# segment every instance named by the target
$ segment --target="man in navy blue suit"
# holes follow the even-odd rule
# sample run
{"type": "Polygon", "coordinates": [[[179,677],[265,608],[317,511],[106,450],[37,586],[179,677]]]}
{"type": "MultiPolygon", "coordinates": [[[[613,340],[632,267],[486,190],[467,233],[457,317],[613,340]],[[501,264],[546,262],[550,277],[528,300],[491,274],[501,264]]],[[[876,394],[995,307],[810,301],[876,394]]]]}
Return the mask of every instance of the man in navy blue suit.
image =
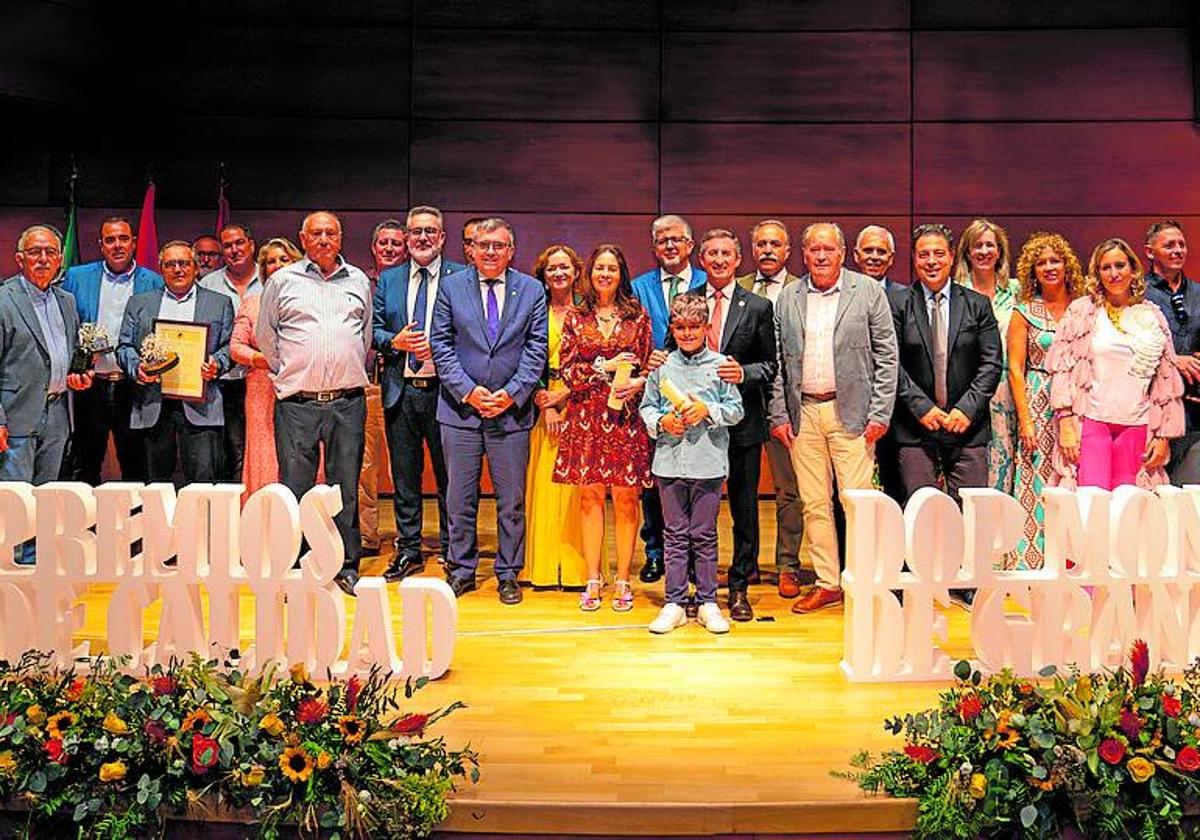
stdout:
{"type": "Polygon", "coordinates": [[[396,555],[384,574],[390,579],[399,579],[420,571],[425,567],[421,551],[423,450],[428,446],[438,492],[440,553],[444,558],[449,540],[446,507],[447,476],[437,415],[439,380],[433,361],[429,336],[433,310],[442,279],[465,269],[464,265],[442,258],[446,238],[442,211],[432,206],[416,206],[409,211],[405,226],[409,261],[385,270],[380,274],[373,302],[373,343],[383,361],[381,381],[385,422],[395,490],[396,555]]]}
{"type": "MultiPolygon", "coordinates": [[[[679,293],[703,287],[707,280],[705,272],[692,267],[689,261],[694,245],[692,231],[686,220],[677,215],[664,215],[652,222],[651,237],[658,267],[639,276],[632,281],[633,292],[650,317],[655,351],[663,351],[667,338],[670,301],[679,293]]],[[[645,544],[646,561],[638,577],[645,583],[658,581],[664,573],[663,556],[663,518],[657,486],[644,491],[642,498],[643,520],[641,536],[645,544]]]]}
{"type": "MultiPolygon", "coordinates": [[[[146,477],[145,452],[138,435],[129,429],[135,385],[119,367],[114,352],[100,355],[96,360],[94,386],[78,394],[73,402],[75,431],[71,445],[74,478],[97,486],[111,431],[113,436],[122,480],[143,481],[146,477]]],[[[101,223],[98,243],[103,259],[70,268],[66,273],[62,288],[74,295],[79,323],[100,323],[106,328],[115,351],[127,303],[133,295],[164,288],[163,278],[149,268],[137,265],[134,259],[138,242],[132,224],[126,217],[108,217],[101,223]]]]}
{"type": "Polygon", "coordinates": [[[537,279],[509,268],[516,244],[511,226],[503,218],[490,218],[477,223],[472,237],[474,266],[442,279],[434,307],[430,344],[440,388],[437,410],[448,474],[447,505],[449,536],[447,579],[457,597],[475,589],[478,560],[477,519],[482,460],[486,453],[496,497],[498,549],[494,568],[502,604],[518,604],[522,597],[516,579],[524,564],[525,540],[524,500],[529,449],[529,431],[535,420],[533,393],[544,370],[548,352],[548,315],[544,289],[537,279]]]}

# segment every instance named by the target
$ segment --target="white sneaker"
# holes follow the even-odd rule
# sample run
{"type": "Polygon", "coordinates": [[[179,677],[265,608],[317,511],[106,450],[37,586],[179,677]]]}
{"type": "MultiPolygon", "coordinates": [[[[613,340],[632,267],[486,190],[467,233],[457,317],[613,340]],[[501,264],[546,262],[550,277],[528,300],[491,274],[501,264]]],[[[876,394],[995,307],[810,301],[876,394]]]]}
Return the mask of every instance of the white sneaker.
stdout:
{"type": "Polygon", "coordinates": [[[674,629],[687,623],[687,618],[684,608],[674,603],[668,603],[662,609],[659,614],[649,625],[649,631],[656,634],[665,634],[670,632],[674,629]]]}
{"type": "Polygon", "coordinates": [[[723,615],[717,603],[708,602],[701,605],[699,609],[698,620],[710,632],[716,634],[723,634],[729,632],[730,625],[723,615]]]}

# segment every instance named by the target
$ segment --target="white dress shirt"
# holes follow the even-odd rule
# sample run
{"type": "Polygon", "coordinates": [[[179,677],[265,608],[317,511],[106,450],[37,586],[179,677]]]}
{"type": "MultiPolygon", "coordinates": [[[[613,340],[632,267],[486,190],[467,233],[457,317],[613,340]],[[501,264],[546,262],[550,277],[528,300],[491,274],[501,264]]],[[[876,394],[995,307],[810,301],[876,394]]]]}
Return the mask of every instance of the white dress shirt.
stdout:
{"type": "Polygon", "coordinates": [[[664,302],[669,306],[671,301],[670,294],[671,282],[669,278],[673,276],[678,277],[677,288],[677,293],[681,294],[689,290],[693,281],[693,270],[690,263],[685,265],[684,269],[676,275],[672,275],[664,269],[660,267],[660,281],[664,302]]]}
{"type": "Polygon", "coordinates": [[[834,341],[834,328],[841,289],[842,279],[840,275],[837,282],[827,290],[822,291],[813,286],[810,277],[807,290],[804,357],[803,355],[802,393],[817,395],[836,391],[833,345],[834,341]]]}
{"type": "Polygon", "coordinates": [[[197,295],[194,282],[182,296],[176,296],[168,286],[164,288],[158,315],[159,319],[187,322],[194,322],[195,303],[197,295]]]}
{"type": "MultiPolygon", "coordinates": [[[[505,300],[506,279],[507,269],[506,272],[494,281],[494,286],[497,304],[498,314],[502,319],[505,300]]],[[[486,324],[488,300],[489,281],[480,276],[479,283],[482,304],[486,324]]]]}
{"type": "Polygon", "coordinates": [[[776,275],[768,278],[760,272],[758,272],[753,283],[752,291],[756,294],[767,298],[774,306],[777,302],[780,293],[787,278],[787,268],[783,267],[776,275]]]}
{"type": "MultiPolygon", "coordinates": [[[[721,290],[722,298],[722,309],[720,327],[720,333],[718,337],[718,348],[723,343],[725,326],[728,319],[731,306],[731,299],[735,283],[731,282],[721,290]]],[[[714,310],[716,288],[709,282],[704,288],[710,321],[714,310]]]]}

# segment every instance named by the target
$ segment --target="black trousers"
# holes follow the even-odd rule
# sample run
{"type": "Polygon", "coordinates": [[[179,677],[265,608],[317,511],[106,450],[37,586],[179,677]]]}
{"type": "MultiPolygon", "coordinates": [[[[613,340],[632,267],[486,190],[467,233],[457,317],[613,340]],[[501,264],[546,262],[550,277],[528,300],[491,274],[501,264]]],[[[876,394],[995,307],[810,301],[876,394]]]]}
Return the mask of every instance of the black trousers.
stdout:
{"type": "Polygon", "coordinates": [[[99,484],[110,432],[113,436],[122,480],[138,482],[146,480],[147,474],[146,456],[140,433],[130,429],[133,385],[129,380],[112,381],[96,378],[91,388],[73,393],[75,429],[71,445],[71,456],[75,470],[73,478],[95,486],[99,484]]]}
{"type": "Polygon", "coordinates": [[[733,523],[732,528],[733,540],[731,564],[729,570],[729,591],[746,591],[748,584],[748,577],[758,570],[758,557],[760,545],[760,534],[758,516],[758,488],[761,471],[762,442],[746,445],[730,444],[728,451],[730,468],[727,483],[729,507],[733,523]]]}
{"type": "Polygon", "coordinates": [[[224,417],[224,430],[219,475],[219,480],[227,482],[240,482],[242,478],[245,443],[245,401],[246,387],[245,378],[235,380],[219,380],[219,386],[222,392],[224,417]]]}
{"type": "Polygon", "coordinates": [[[357,571],[361,547],[357,500],[359,478],[363,456],[366,404],[364,394],[359,394],[325,402],[286,400],[277,401],[274,408],[275,438],[281,483],[288,487],[298,499],[315,485],[320,455],[320,444],[324,444],[326,480],[328,484],[339,487],[343,505],[334,520],[343,541],[345,559],[344,568],[357,571]]]}
{"type": "Polygon", "coordinates": [[[181,400],[164,398],[157,423],[143,433],[147,467],[147,479],[151,482],[168,482],[174,479],[177,466],[181,467],[184,483],[202,482],[209,483],[217,480],[217,465],[223,430],[218,426],[197,426],[187,420],[181,400]]]}
{"type": "Polygon", "coordinates": [[[419,388],[406,384],[397,402],[385,411],[385,425],[394,486],[394,509],[397,532],[397,556],[404,561],[419,561],[421,557],[421,541],[423,514],[421,485],[424,463],[424,447],[428,446],[437,488],[440,551],[443,557],[447,556],[449,541],[446,507],[447,476],[440,427],[436,419],[438,392],[437,387],[419,388]]]}
{"type": "Polygon", "coordinates": [[[897,464],[906,502],[921,487],[938,487],[938,471],[943,476],[946,492],[960,508],[962,504],[959,490],[964,487],[987,487],[988,463],[987,446],[960,447],[932,441],[919,446],[899,446],[897,452],[897,464]]]}
{"type": "Polygon", "coordinates": [[[643,490],[641,498],[643,521],[640,531],[640,535],[645,545],[645,554],[648,559],[655,558],[661,561],[664,555],[664,520],[659,490],[657,486],[643,490]]]}

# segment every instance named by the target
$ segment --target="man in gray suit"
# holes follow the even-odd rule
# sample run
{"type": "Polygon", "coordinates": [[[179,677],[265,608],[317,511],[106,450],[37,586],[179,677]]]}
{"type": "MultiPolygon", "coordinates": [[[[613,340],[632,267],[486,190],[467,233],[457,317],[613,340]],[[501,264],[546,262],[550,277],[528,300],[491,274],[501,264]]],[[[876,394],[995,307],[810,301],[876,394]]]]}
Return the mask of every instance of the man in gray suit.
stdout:
{"type": "Polygon", "coordinates": [[[233,311],[229,297],[196,285],[197,263],[192,249],[185,241],[170,241],[160,250],[159,261],[166,288],[134,295],[126,306],[116,357],[127,377],[139,384],[134,393],[130,428],[141,431],[146,448],[148,481],[171,481],[180,460],[185,483],[218,481],[218,458],[223,442],[224,411],[221,391],[215,380],[230,368],[229,343],[232,331],[233,311]],[[200,368],[205,384],[203,401],[193,402],[163,396],[160,376],[148,375],[139,355],[144,337],[154,332],[157,319],[209,324],[207,358],[200,368]]]}
{"type": "Polygon", "coordinates": [[[891,312],[881,284],[866,276],[844,268],[845,239],[838,225],[824,221],[806,227],[801,241],[808,274],[781,292],[775,312],[780,372],[773,383],[769,410],[772,436],[789,449],[800,495],[805,534],[809,541],[817,585],[792,608],[794,612],[807,613],[842,601],[839,558],[832,512],[832,478],[835,474],[839,491],[872,488],[875,444],[886,432],[896,396],[898,355],[891,312]]]}
{"type": "MultiPolygon", "coordinates": [[[[29,482],[38,485],[57,479],[70,427],[66,395],[68,387],[78,390],[91,386],[92,373],[68,374],[70,361],[77,345],[79,322],[73,296],[53,283],[59,276],[63,257],[60,234],[49,226],[34,226],[24,230],[18,239],[15,261],[22,272],[0,285],[0,480],[29,482]]],[[[30,541],[16,550],[16,562],[29,565],[34,563],[34,542],[30,541]]]]}

